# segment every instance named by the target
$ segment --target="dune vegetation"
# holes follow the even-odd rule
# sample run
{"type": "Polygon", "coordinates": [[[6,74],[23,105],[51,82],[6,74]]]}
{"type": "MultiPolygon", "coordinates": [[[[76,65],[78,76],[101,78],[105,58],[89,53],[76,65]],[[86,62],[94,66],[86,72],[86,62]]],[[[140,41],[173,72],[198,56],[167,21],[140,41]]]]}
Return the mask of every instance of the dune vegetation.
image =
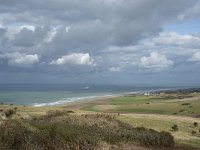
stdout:
{"type": "Polygon", "coordinates": [[[83,149],[88,150],[108,148],[111,149],[120,149],[125,145],[131,147],[134,145],[136,146],[153,147],[158,148],[156,147],[165,148],[174,147],[174,138],[170,133],[162,131],[160,132],[142,127],[141,128],[137,127],[135,128],[126,123],[120,121],[116,119],[116,116],[105,114],[85,114],[79,115],[64,111],[49,111],[46,116],[35,117],[31,119],[10,119],[1,124],[0,129],[0,148],[5,150],[9,149],[31,150],[29,149],[40,150],[53,150],[70,149],[74,150],[79,149],[83,149]]]}

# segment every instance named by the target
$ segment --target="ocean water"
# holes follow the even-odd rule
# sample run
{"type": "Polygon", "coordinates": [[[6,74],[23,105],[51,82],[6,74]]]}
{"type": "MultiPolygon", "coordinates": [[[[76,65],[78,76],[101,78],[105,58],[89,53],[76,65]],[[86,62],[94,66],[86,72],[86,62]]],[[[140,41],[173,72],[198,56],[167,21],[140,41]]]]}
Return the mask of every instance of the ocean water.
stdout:
{"type": "Polygon", "coordinates": [[[127,86],[105,85],[94,85],[74,84],[76,85],[68,84],[0,84],[0,102],[2,102],[8,104],[28,105],[39,106],[55,105],[84,99],[88,99],[92,98],[108,96],[121,95],[128,93],[135,92],[150,91],[164,89],[169,89],[169,87],[141,87],[127,86]]]}

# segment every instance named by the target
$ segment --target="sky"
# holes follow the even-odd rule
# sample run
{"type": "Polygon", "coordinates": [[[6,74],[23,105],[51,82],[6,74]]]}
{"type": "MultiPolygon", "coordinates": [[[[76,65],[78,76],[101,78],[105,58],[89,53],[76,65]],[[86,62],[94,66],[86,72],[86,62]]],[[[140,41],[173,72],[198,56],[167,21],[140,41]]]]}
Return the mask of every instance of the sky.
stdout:
{"type": "Polygon", "coordinates": [[[103,84],[144,85],[179,86],[200,86],[200,0],[169,0],[165,1],[157,0],[57,0],[0,0],[0,84],[25,83],[74,83],[103,84]]]}

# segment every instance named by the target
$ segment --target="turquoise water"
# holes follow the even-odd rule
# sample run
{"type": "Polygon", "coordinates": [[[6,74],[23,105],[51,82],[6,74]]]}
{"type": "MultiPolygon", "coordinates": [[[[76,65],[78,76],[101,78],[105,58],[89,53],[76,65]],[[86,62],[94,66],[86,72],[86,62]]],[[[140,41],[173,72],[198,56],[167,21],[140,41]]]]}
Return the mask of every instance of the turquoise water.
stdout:
{"type": "Polygon", "coordinates": [[[73,101],[80,100],[88,98],[93,98],[97,97],[106,96],[119,95],[131,92],[135,92],[146,91],[162,89],[166,89],[169,87],[135,87],[127,86],[105,85],[78,85],[56,84],[23,84],[1,84],[0,87],[0,102],[6,103],[8,104],[13,103],[11,104],[30,105],[38,106],[53,105],[60,104],[73,101]]]}
{"type": "Polygon", "coordinates": [[[73,101],[81,99],[91,98],[101,96],[111,95],[111,93],[92,93],[88,92],[82,93],[73,93],[69,91],[13,91],[11,92],[0,92],[0,102],[17,104],[26,105],[34,105],[46,103],[50,103],[54,102],[56,105],[56,102],[61,103],[73,101]]]}

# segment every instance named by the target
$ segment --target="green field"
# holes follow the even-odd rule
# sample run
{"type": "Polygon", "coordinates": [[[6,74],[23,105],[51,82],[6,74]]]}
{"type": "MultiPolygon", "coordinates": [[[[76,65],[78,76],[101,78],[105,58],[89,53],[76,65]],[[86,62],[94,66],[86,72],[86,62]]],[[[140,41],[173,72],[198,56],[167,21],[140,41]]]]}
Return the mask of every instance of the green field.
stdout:
{"type": "Polygon", "coordinates": [[[134,113],[138,113],[157,114],[178,115],[185,116],[194,116],[200,114],[200,96],[198,95],[190,95],[194,97],[182,99],[178,99],[176,95],[167,95],[165,96],[124,96],[108,99],[105,103],[101,104],[89,103],[85,106],[82,107],[81,110],[90,111],[105,112],[134,113]]]}
{"type": "Polygon", "coordinates": [[[184,145],[193,147],[200,148],[200,123],[200,119],[194,117],[200,116],[200,94],[168,94],[163,96],[142,96],[144,95],[136,96],[123,96],[119,97],[111,98],[99,104],[91,103],[87,103],[87,105],[83,105],[80,109],[84,111],[88,111],[110,113],[119,113],[120,115],[118,118],[119,120],[130,124],[135,127],[145,127],[154,129],[160,131],[166,131],[171,132],[175,139],[177,145],[184,145]],[[179,125],[178,126],[178,131],[172,131],[171,127],[175,124],[179,125]],[[199,127],[194,127],[193,122],[199,122],[199,127]]]}

